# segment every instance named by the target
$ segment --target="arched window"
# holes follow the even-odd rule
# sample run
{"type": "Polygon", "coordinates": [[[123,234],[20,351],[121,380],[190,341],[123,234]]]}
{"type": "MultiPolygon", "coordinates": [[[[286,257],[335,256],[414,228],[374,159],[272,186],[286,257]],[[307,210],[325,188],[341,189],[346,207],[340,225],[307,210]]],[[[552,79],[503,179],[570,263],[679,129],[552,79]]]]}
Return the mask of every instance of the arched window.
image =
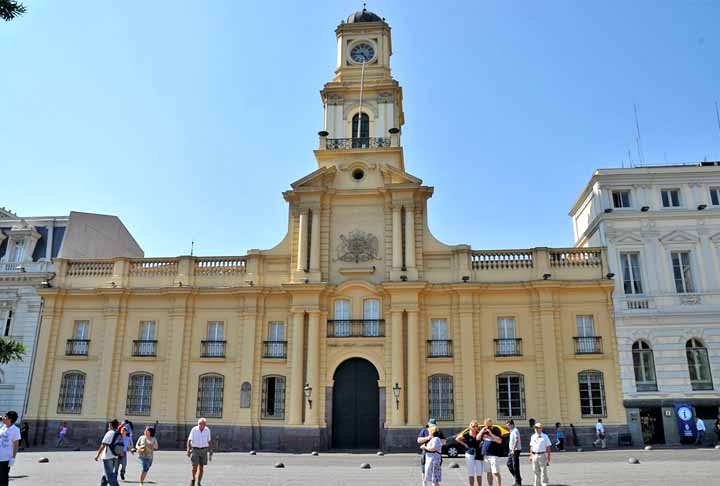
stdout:
{"type": "Polygon", "coordinates": [[[69,371],[62,375],[57,411],[57,413],[77,414],[81,413],[82,404],[84,395],[85,373],[78,371],[69,371]]]}
{"type": "Polygon", "coordinates": [[[498,418],[510,419],[511,418],[525,418],[524,378],[522,374],[514,373],[502,373],[496,376],[497,410],[497,414],[498,418]]]}
{"type": "Polygon", "coordinates": [[[240,408],[250,408],[251,404],[251,384],[248,382],[243,382],[241,386],[240,401],[240,408]]]}
{"type": "Polygon", "coordinates": [[[686,343],[686,354],[692,390],[713,390],[713,385],[707,350],[701,340],[694,338],[690,338],[686,343]]]}
{"type": "Polygon", "coordinates": [[[224,376],[217,374],[206,374],[199,377],[198,385],[197,408],[196,417],[202,417],[222,418],[224,383],[224,376]]]}
{"type": "Polygon", "coordinates": [[[636,384],[636,388],[638,392],[651,391],[657,391],[657,383],[655,369],[653,352],[649,344],[642,340],[636,340],[632,346],[632,351],[634,371],[636,384]]]}
{"type": "Polygon", "coordinates": [[[453,380],[453,376],[441,374],[428,376],[429,416],[438,420],[454,420],[453,380]]]}
{"type": "Polygon", "coordinates": [[[355,114],[352,119],[352,144],[353,148],[367,148],[369,145],[369,116],[365,113],[361,113],[359,114],[355,114]]]}
{"type": "Polygon", "coordinates": [[[129,379],[126,406],[126,415],[138,415],[145,416],[150,415],[153,380],[153,375],[148,373],[135,373],[130,375],[129,379]]]}
{"type": "Polygon", "coordinates": [[[581,411],[582,417],[606,417],[606,407],[603,376],[602,372],[593,370],[585,370],[578,374],[581,411]]]}
{"type": "Polygon", "coordinates": [[[285,376],[263,376],[262,405],[261,414],[263,418],[270,419],[283,419],[285,414],[285,376]]]}

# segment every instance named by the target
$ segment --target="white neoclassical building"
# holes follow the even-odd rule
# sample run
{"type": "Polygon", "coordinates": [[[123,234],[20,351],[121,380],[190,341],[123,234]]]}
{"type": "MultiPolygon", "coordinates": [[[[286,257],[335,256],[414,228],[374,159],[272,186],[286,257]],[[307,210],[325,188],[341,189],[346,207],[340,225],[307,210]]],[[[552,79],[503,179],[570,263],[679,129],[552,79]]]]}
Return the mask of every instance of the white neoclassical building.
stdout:
{"type": "MultiPolygon", "coordinates": [[[[624,405],[634,444],[680,442],[675,407],[682,402],[692,405],[695,415],[704,418],[710,430],[717,415],[720,402],[720,162],[704,162],[699,164],[597,170],[575,202],[570,212],[573,221],[576,246],[607,246],[609,266],[607,277],[615,280],[613,299],[624,405]]],[[[715,437],[708,434],[708,442],[715,437]]]]}

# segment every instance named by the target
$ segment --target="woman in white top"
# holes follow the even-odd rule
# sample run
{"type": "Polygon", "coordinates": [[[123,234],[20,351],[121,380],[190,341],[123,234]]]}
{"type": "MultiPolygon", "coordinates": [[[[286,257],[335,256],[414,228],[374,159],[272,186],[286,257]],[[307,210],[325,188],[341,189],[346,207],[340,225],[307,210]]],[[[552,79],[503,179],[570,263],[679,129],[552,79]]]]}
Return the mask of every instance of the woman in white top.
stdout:
{"type": "Polygon", "coordinates": [[[434,486],[439,486],[442,479],[441,460],[441,454],[442,442],[439,436],[439,431],[437,427],[431,426],[428,431],[431,438],[429,441],[421,446],[426,455],[425,470],[424,478],[423,479],[425,484],[431,484],[434,486]]]}

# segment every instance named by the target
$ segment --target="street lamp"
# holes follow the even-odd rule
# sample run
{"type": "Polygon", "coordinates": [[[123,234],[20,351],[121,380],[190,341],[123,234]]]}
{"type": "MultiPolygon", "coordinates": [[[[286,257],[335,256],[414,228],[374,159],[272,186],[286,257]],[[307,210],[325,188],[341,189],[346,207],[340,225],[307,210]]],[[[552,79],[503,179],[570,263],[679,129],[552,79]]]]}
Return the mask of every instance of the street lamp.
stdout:
{"type": "Polygon", "coordinates": [[[399,409],[399,398],[401,390],[401,389],[400,385],[396,382],[392,388],[393,394],[396,400],[396,409],[400,410],[399,409]]]}
{"type": "Polygon", "coordinates": [[[308,383],[303,388],[303,392],[306,399],[308,403],[310,410],[312,407],[312,401],[311,399],[312,387],[310,387],[308,383]]]}

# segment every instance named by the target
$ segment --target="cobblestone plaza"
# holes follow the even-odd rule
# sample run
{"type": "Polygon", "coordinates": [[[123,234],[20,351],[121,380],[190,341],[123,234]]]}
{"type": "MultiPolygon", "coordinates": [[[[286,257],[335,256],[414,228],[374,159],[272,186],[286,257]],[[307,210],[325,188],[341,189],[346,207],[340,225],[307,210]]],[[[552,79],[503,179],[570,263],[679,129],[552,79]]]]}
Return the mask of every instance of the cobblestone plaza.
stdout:
{"type": "MultiPolygon", "coordinates": [[[[331,486],[420,485],[419,460],[415,454],[390,454],[381,457],[374,454],[350,454],[336,453],[319,455],[264,453],[251,456],[246,453],[218,453],[207,468],[203,486],[249,485],[278,486],[302,485],[331,486]],[[372,469],[360,469],[361,463],[369,463],[372,469]],[[285,464],[285,468],[274,468],[279,461],[285,464]]],[[[549,470],[550,484],[555,486],[614,485],[626,484],[641,485],[689,485],[712,484],[720,474],[720,451],[713,449],[668,449],[647,451],[634,449],[555,453],[549,470]],[[636,465],[628,464],[627,459],[633,455],[641,461],[636,465]]],[[[93,461],[94,451],[69,452],[21,452],[11,472],[11,484],[18,486],[52,485],[61,486],[93,486],[99,484],[101,465],[93,461]],[[46,464],[37,463],[40,457],[48,457],[50,462],[46,464]]],[[[177,486],[190,484],[190,462],[181,451],[158,451],[146,484],[177,486]]],[[[444,458],[442,485],[467,485],[464,461],[444,458]],[[458,462],[459,468],[450,468],[452,462],[458,462]]],[[[130,458],[126,480],[122,484],[138,484],[139,466],[135,458],[130,458]]],[[[527,456],[522,456],[523,484],[532,484],[530,464],[527,456]]],[[[512,478],[503,465],[503,484],[512,485],[512,478]]]]}

